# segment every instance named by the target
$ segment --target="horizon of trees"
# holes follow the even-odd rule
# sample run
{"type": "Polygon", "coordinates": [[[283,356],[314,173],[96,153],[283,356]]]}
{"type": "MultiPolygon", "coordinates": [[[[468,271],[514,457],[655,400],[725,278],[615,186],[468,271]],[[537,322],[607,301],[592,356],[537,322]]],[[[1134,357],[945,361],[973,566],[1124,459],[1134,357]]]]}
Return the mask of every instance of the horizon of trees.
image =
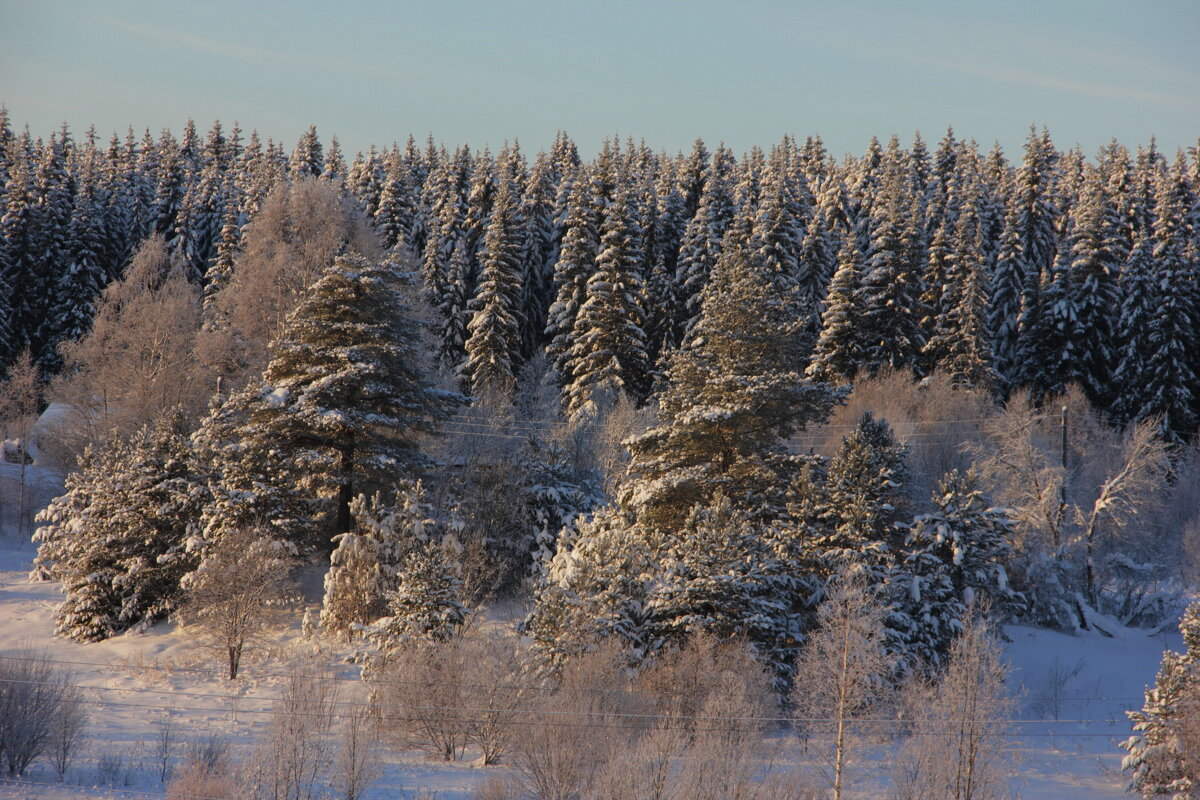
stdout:
{"type": "Polygon", "coordinates": [[[1196,293],[1200,228],[1200,154],[1194,149],[1170,159],[1152,143],[1133,152],[1115,140],[1090,160],[1078,149],[1059,151],[1046,131],[1031,130],[1018,163],[948,133],[935,145],[872,140],[865,153],[836,162],[816,136],[752,150],[739,158],[722,145],[712,151],[699,139],[689,154],[656,153],[643,143],[608,141],[592,161],[584,161],[567,135],[529,160],[515,142],[496,153],[415,141],[345,157],[335,139],[326,148],[311,127],[292,149],[217,123],[203,135],[190,120],[178,140],[173,134],[76,139],[65,126],[44,140],[13,130],[5,111],[0,114],[0,369],[27,349],[47,377],[63,369],[63,346],[89,331],[98,298],[125,271],[137,247],[151,233],[161,236],[167,254],[204,297],[208,315],[244,246],[251,246],[256,214],[274,188],[308,178],[329,184],[363,217],[384,251],[415,265],[432,314],[438,362],[469,392],[512,396],[524,368],[544,349],[569,416],[578,416],[614,392],[642,404],[661,378],[665,356],[680,344],[699,312],[699,297],[721,252],[736,247],[766,261],[797,293],[795,312],[810,335],[799,365],[812,376],[842,383],[887,366],[925,376],[937,370],[1002,398],[1025,387],[1039,400],[1076,383],[1118,425],[1155,417],[1165,438],[1179,442],[1194,434],[1200,414],[1200,365],[1193,347],[1200,323],[1200,293],[1196,293]]]}

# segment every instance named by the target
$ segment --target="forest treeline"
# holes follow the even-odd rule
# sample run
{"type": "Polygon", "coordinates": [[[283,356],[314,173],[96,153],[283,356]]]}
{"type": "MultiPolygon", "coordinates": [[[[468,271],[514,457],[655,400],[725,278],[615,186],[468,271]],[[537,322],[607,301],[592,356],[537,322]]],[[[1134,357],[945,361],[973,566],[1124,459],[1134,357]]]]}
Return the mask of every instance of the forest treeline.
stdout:
{"type": "MultiPolygon", "coordinates": [[[[724,146],[671,156],[612,139],[588,162],[564,133],[530,162],[514,142],[494,154],[413,141],[347,158],[310,128],[292,151],[216,123],[208,133],[76,140],[65,127],[42,142],[2,119],[0,354],[7,372],[0,404],[22,441],[37,410],[55,402],[38,440],[42,462],[70,469],[65,492],[37,516],[35,576],[64,582],[57,632],[85,642],[103,639],[174,615],[225,657],[231,680],[275,610],[292,595],[285,576],[300,563],[327,567],[322,604],[303,627],[364,649],[368,677],[456,646],[479,604],[504,595],[529,601],[518,662],[559,679],[584,657],[613,646],[626,666],[646,670],[703,635],[742,642],[778,694],[800,704],[820,672],[819,643],[855,625],[863,710],[876,709],[872,688],[948,674],[963,636],[980,616],[1073,630],[1161,624],[1177,611],[1200,558],[1197,341],[1200,330],[1200,154],[1109,144],[1092,160],[1032,129],[1018,164],[948,132],[931,152],[919,135],[905,148],[896,137],[838,162],[815,136],[736,156],[724,146]]],[[[1157,761],[1137,744],[1130,768],[1157,761]]]]}
{"type": "Polygon", "coordinates": [[[216,124],[203,136],[190,121],[178,140],[173,134],[75,139],[65,127],[45,140],[14,132],[6,116],[0,116],[0,201],[4,209],[0,242],[0,363],[10,364],[25,347],[49,374],[63,366],[59,346],[86,332],[103,288],[124,274],[135,247],[155,233],[189,280],[211,299],[229,280],[247,228],[274,186],[308,177],[326,182],[363,212],[381,247],[419,264],[423,291],[434,310],[438,359],[469,391],[511,394],[524,365],[545,349],[570,416],[584,412],[595,395],[618,392],[644,403],[662,372],[662,354],[679,344],[698,313],[700,292],[723,248],[744,247],[792,288],[809,338],[800,366],[811,376],[841,382],[886,366],[924,376],[938,370],[1001,397],[1023,386],[1039,399],[1075,383],[1117,424],[1159,418],[1162,433],[1179,442],[1194,433],[1198,414],[1197,323],[1198,158],[1195,151],[1168,159],[1152,143],[1133,152],[1115,140],[1090,160],[1078,149],[1059,151],[1046,131],[1031,131],[1018,162],[948,134],[931,150],[918,134],[910,146],[873,140],[864,154],[835,161],[815,136],[736,156],[723,146],[672,156],[613,139],[588,163],[565,134],[530,161],[515,143],[496,153],[413,142],[346,158],[334,139],[326,149],[311,128],[292,149],[216,124]]]}

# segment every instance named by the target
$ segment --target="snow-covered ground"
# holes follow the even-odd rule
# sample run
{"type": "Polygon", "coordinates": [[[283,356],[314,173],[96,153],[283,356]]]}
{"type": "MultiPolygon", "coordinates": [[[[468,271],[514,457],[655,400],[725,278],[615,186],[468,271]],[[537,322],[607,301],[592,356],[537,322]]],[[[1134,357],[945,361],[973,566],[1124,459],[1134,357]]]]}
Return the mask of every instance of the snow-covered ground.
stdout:
{"type": "MultiPolygon", "coordinates": [[[[33,645],[71,668],[86,690],[91,714],[88,748],[58,786],[48,765],[36,765],[21,783],[0,781],[0,798],[41,798],[45,800],[164,797],[153,741],[156,723],[173,718],[183,739],[198,739],[215,732],[229,739],[235,750],[248,749],[266,725],[271,702],[280,692],[280,679],[288,664],[312,650],[295,629],[282,639],[278,653],[247,668],[245,677],[232,687],[220,675],[219,665],[191,649],[174,626],[162,624],[149,631],[94,644],[78,644],[53,636],[53,612],[62,595],[57,583],[30,583],[27,576],[36,548],[16,535],[7,503],[0,511],[0,655],[9,655],[33,645]]],[[[1116,745],[1131,732],[1123,711],[1141,705],[1143,688],[1154,679],[1163,649],[1182,647],[1177,630],[1162,634],[1118,628],[1112,638],[1093,633],[1077,637],[1013,625],[1006,650],[1013,669],[1013,687],[1020,695],[1015,741],[1021,758],[1012,784],[1016,795],[1027,800],[1124,798],[1125,777],[1119,772],[1122,752],[1116,745]]],[[[368,798],[414,797],[466,798],[488,771],[461,764],[444,765],[422,759],[418,754],[390,755],[385,774],[368,798]]],[[[34,468],[30,480],[44,494],[55,488],[54,478],[34,468]]],[[[14,465],[0,465],[0,485],[10,490],[14,465]]],[[[347,693],[356,690],[354,667],[343,668],[347,693]]]]}

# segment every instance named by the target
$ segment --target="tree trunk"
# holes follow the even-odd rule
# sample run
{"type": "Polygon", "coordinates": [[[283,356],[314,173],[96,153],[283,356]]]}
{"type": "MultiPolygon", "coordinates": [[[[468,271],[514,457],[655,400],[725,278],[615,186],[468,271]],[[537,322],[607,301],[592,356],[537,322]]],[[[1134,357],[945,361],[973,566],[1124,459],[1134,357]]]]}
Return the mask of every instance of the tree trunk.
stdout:
{"type": "Polygon", "coordinates": [[[353,438],[340,449],[340,460],[339,467],[342,477],[338,492],[338,505],[336,527],[335,534],[349,533],[353,526],[353,522],[350,507],[353,496],[353,485],[351,474],[355,449],[353,438]]]}

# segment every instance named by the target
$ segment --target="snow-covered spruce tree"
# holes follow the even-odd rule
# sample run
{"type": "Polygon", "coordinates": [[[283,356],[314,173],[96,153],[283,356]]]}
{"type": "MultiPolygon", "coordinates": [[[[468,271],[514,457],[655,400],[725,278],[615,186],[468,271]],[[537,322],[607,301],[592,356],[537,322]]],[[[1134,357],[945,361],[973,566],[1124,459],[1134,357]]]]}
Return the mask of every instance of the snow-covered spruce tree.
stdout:
{"type": "Polygon", "coordinates": [[[735,510],[729,500],[718,493],[710,508],[696,507],[685,522],[683,529],[666,541],[658,560],[657,579],[645,601],[652,639],[678,643],[705,632],[722,639],[743,638],[762,662],[770,666],[783,687],[789,683],[797,644],[803,640],[803,619],[790,608],[785,564],[777,557],[761,524],[750,519],[744,511],[735,510]]]}
{"type": "MultiPolygon", "coordinates": [[[[85,163],[71,216],[66,263],[55,279],[48,315],[43,324],[44,336],[48,345],[55,349],[61,342],[78,340],[90,327],[94,304],[108,281],[102,260],[105,236],[101,198],[97,197],[98,181],[95,171],[94,159],[89,158],[85,163]]],[[[62,368],[62,357],[56,354],[42,359],[52,373],[62,368]]]]}
{"type": "Polygon", "coordinates": [[[676,287],[680,317],[677,321],[677,338],[682,338],[682,332],[687,329],[700,311],[702,291],[721,254],[721,243],[734,217],[733,183],[736,164],[732,151],[722,145],[717,150],[704,173],[703,188],[696,213],[687,224],[680,246],[677,264],[676,287]]]}
{"type": "Polygon", "coordinates": [[[552,162],[541,152],[533,163],[525,192],[519,202],[517,216],[521,223],[520,250],[520,274],[525,276],[521,291],[521,359],[531,359],[539,350],[544,341],[547,311],[553,298],[553,275],[562,233],[554,218],[554,207],[561,177],[554,175],[552,162]]]}
{"type": "Polygon", "coordinates": [[[860,325],[865,308],[862,293],[862,262],[853,236],[847,236],[843,242],[838,258],[838,266],[829,289],[826,308],[822,317],[822,325],[807,372],[809,378],[835,383],[848,382],[854,378],[863,362],[864,350],[860,325]]]}
{"type": "Polygon", "coordinates": [[[907,448],[897,439],[886,421],[876,419],[867,411],[830,461],[818,512],[822,533],[809,543],[825,575],[840,573],[849,563],[865,564],[875,586],[902,552],[903,531],[897,528],[905,501],[904,488],[908,481],[907,448]]]}
{"type": "Polygon", "coordinates": [[[79,641],[97,641],[152,623],[175,609],[181,597],[180,580],[196,565],[195,557],[187,551],[187,537],[206,499],[203,483],[196,474],[188,441],[182,430],[185,421],[178,415],[166,415],[153,427],[143,428],[127,441],[115,439],[100,448],[89,447],[81,458],[80,470],[67,478],[66,494],[56,499],[36,517],[41,524],[32,538],[41,544],[34,562],[34,578],[62,580],[67,598],[56,612],[56,632],[79,641]]]}
{"type": "Polygon", "coordinates": [[[923,315],[919,300],[922,293],[921,278],[918,267],[920,244],[915,218],[915,199],[908,188],[901,160],[890,155],[884,181],[873,207],[870,220],[871,244],[862,280],[863,315],[858,325],[863,346],[864,365],[872,374],[881,367],[896,369],[915,368],[925,339],[919,323],[923,315]]]}
{"type": "Polygon", "coordinates": [[[902,559],[889,577],[892,587],[892,602],[897,613],[889,621],[906,623],[903,630],[908,652],[927,668],[940,668],[949,651],[952,640],[962,631],[965,611],[981,602],[1001,617],[1020,611],[1021,597],[1009,587],[1004,564],[1011,554],[1012,522],[1002,510],[988,507],[982,493],[976,488],[977,478],[974,473],[961,474],[956,471],[945,475],[933,496],[936,511],[918,516],[908,530],[902,559]]]}
{"type": "Polygon", "coordinates": [[[1154,223],[1150,237],[1153,244],[1150,261],[1153,286],[1157,297],[1156,310],[1147,321],[1145,361],[1134,372],[1140,380],[1134,385],[1126,384],[1125,416],[1133,421],[1160,418],[1160,434],[1169,441],[1181,441],[1193,433],[1197,426],[1197,398],[1200,394],[1200,378],[1193,358],[1188,357],[1189,344],[1196,340],[1200,317],[1194,289],[1195,270],[1188,262],[1188,230],[1180,198],[1171,189],[1170,180],[1164,178],[1159,181],[1155,197],[1154,223]]]}
{"type": "Polygon", "coordinates": [[[1120,745],[1129,752],[1123,762],[1123,770],[1131,773],[1130,791],[1140,793],[1146,800],[1169,797],[1173,800],[1192,800],[1200,795],[1200,603],[1193,603],[1184,614],[1179,626],[1184,637],[1185,653],[1164,652],[1154,687],[1146,690],[1144,708],[1126,713],[1133,723],[1135,734],[1120,745]]]}
{"type": "Polygon", "coordinates": [[[292,153],[288,166],[289,173],[293,180],[310,177],[319,177],[323,170],[323,149],[318,136],[315,125],[312,125],[299,139],[292,153]]]}
{"type": "Polygon", "coordinates": [[[523,310],[521,306],[523,282],[519,222],[515,215],[517,198],[513,197],[510,180],[501,180],[490,219],[485,230],[482,272],[472,305],[473,313],[467,327],[469,338],[465,341],[466,360],[462,370],[464,380],[476,396],[495,395],[509,400],[514,390],[522,352],[523,310]]]}
{"type": "Polygon", "coordinates": [[[594,418],[600,410],[623,394],[640,403],[647,395],[650,369],[645,338],[644,290],[640,276],[642,241],[641,229],[627,192],[621,189],[605,211],[595,272],[586,281],[583,301],[575,320],[570,348],[563,356],[564,371],[571,379],[563,385],[564,407],[572,418],[594,418]]]}
{"type": "Polygon", "coordinates": [[[600,240],[601,211],[609,198],[600,194],[606,182],[598,174],[603,164],[602,160],[585,172],[581,170],[574,174],[566,204],[563,237],[559,257],[555,265],[553,279],[555,297],[547,312],[546,336],[549,340],[547,354],[562,386],[571,380],[568,355],[574,341],[575,320],[585,299],[587,281],[595,270],[595,262],[600,240]]]}
{"type": "Polygon", "coordinates": [[[808,380],[796,371],[805,351],[804,322],[795,311],[794,292],[782,288],[760,263],[737,250],[719,258],[702,293],[701,311],[683,345],[670,355],[665,377],[666,387],[660,397],[660,425],[627,441],[631,454],[630,476],[617,500],[646,529],[665,536],[680,530],[695,505],[709,506],[719,490],[734,507],[760,519],[774,519],[782,513],[784,488],[803,463],[787,454],[779,440],[825,417],[841,396],[824,384],[808,380]]]}
{"type": "Polygon", "coordinates": [[[927,371],[939,370],[947,374],[953,387],[994,391],[999,384],[999,376],[993,367],[989,333],[986,328],[987,301],[979,219],[973,196],[969,197],[957,212],[952,231],[943,226],[938,227],[931,242],[927,275],[927,304],[927,340],[923,350],[924,365],[927,371]]]}
{"type": "Polygon", "coordinates": [[[346,255],[332,262],[290,315],[280,336],[272,343],[262,385],[234,396],[232,411],[243,415],[236,435],[243,452],[283,454],[301,490],[330,504],[334,515],[333,534],[351,530],[350,502],[357,493],[390,488],[398,476],[417,475],[431,464],[417,444],[417,435],[431,433],[464,399],[426,384],[421,368],[419,326],[411,314],[406,289],[410,280],[396,263],[373,264],[356,255],[346,255]]]}
{"type": "Polygon", "coordinates": [[[565,530],[572,530],[579,516],[592,512],[603,500],[603,493],[594,475],[581,474],[572,467],[566,453],[554,445],[544,446],[534,442],[520,460],[520,472],[525,479],[521,489],[522,499],[530,516],[531,532],[527,549],[530,556],[529,570],[533,576],[543,576],[555,553],[560,535],[565,530]]]}

